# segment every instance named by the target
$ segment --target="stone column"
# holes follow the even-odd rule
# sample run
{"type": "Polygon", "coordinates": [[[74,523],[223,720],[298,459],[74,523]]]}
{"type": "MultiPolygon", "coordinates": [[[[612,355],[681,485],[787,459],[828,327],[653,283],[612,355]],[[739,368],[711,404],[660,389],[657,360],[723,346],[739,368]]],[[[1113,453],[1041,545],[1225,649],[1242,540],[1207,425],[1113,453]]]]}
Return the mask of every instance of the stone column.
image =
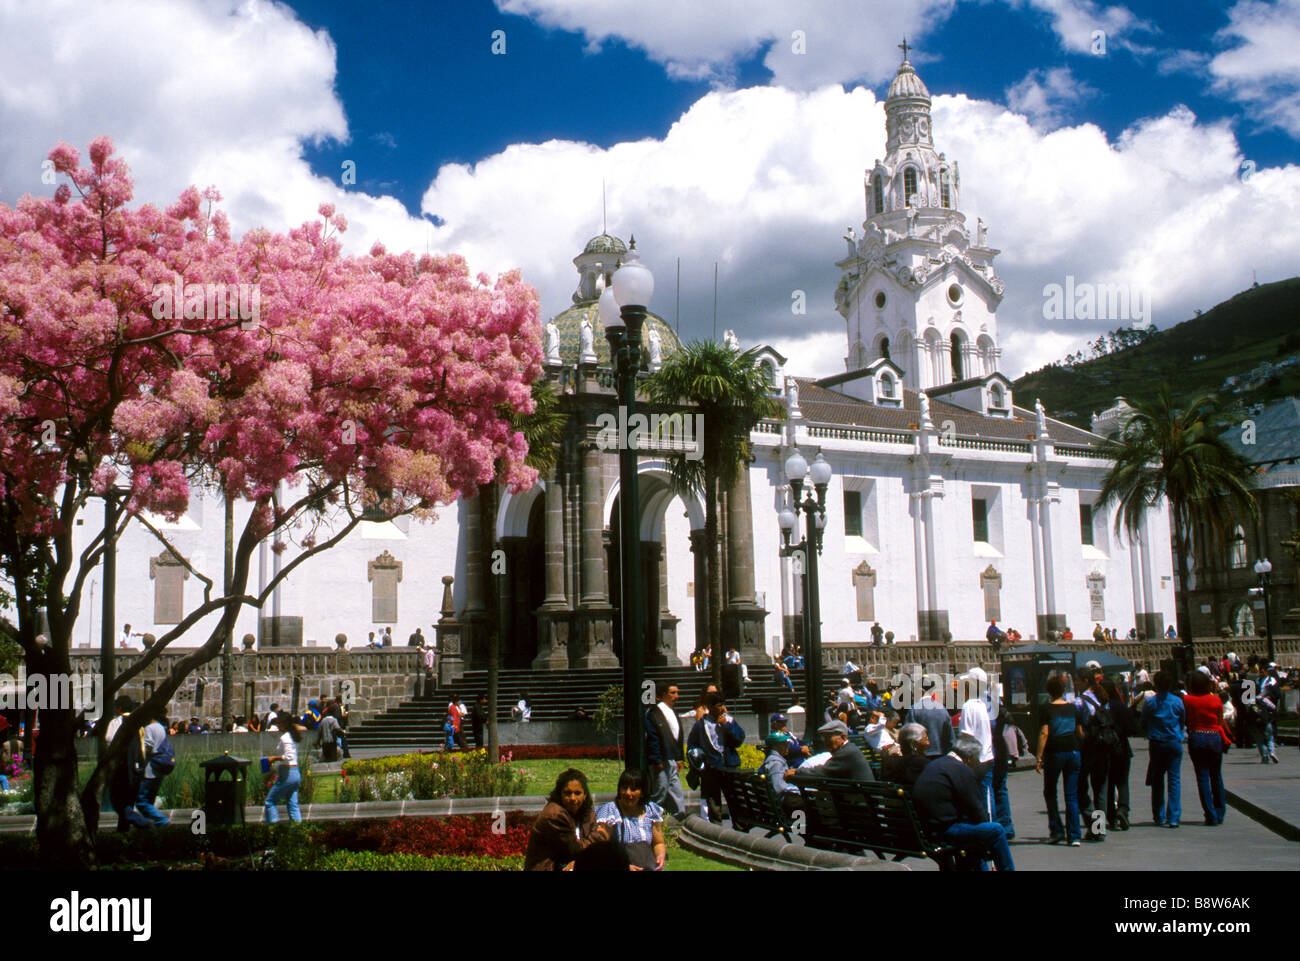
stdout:
{"type": "Polygon", "coordinates": [[[1046,609],[1039,629],[1045,633],[1039,636],[1050,636],[1050,632],[1063,631],[1066,626],[1066,617],[1058,612],[1055,586],[1057,556],[1053,534],[1053,504],[1059,502],[1059,488],[1052,484],[1047,484],[1040,508],[1043,552],[1044,603],[1046,609]]]}
{"type": "Polygon", "coordinates": [[[708,618],[707,575],[705,537],[703,528],[689,532],[690,546],[694,561],[694,579],[696,631],[695,649],[701,650],[710,643],[708,618]]]}
{"type": "Polygon", "coordinates": [[[534,670],[566,670],[569,665],[568,645],[571,622],[571,612],[565,591],[564,495],[557,471],[553,468],[546,479],[544,507],[545,565],[546,598],[537,613],[538,625],[538,654],[531,664],[534,670]]]}
{"type": "Polygon", "coordinates": [[[749,468],[745,463],[739,471],[736,481],[728,493],[726,543],[727,547],[728,601],[722,613],[723,652],[733,646],[739,651],[745,664],[751,667],[765,667],[771,664],[766,652],[764,633],[767,612],[755,602],[754,547],[749,468]]]}
{"type": "Polygon", "coordinates": [[[614,668],[620,666],[612,648],[613,628],[613,609],[609,602],[605,562],[603,508],[603,487],[601,477],[601,450],[594,440],[588,440],[581,445],[583,460],[581,502],[581,529],[582,591],[578,614],[579,647],[573,666],[580,669],[614,668]]]}
{"type": "Polygon", "coordinates": [[[461,656],[465,658],[470,669],[486,668],[486,633],[488,622],[486,580],[489,560],[486,554],[486,545],[489,541],[482,529],[482,497],[464,500],[464,524],[466,551],[465,604],[461,619],[460,642],[461,656]]]}

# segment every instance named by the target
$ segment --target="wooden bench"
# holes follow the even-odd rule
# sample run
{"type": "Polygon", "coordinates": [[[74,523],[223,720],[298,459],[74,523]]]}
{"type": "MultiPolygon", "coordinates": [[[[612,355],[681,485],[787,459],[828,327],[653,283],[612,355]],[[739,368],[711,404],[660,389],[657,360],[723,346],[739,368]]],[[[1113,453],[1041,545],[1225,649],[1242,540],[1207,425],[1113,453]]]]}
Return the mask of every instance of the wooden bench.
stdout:
{"type": "Polygon", "coordinates": [[[767,838],[780,833],[787,841],[792,840],[793,823],[781,807],[780,798],[774,788],[767,772],[761,769],[723,770],[721,787],[733,828],[745,834],[752,828],[757,827],[767,832],[767,838]]]}
{"type": "Polygon", "coordinates": [[[942,870],[955,870],[954,859],[965,852],[955,846],[927,837],[909,791],[903,786],[886,782],[862,782],[840,779],[817,778],[805,780],[798,784],[807,818],[806,844],[853,853],[874,852],[883,859],[890,854],[895,861],[910,857],[922,857],[934,860],[942,870]]]}

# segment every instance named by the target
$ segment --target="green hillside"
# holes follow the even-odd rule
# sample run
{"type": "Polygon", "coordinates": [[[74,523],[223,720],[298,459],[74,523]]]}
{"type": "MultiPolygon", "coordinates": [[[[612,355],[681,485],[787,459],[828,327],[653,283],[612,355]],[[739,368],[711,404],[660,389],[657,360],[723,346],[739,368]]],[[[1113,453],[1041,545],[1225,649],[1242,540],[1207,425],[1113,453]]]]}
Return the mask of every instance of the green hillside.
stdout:
{"type": "Polygon", "coordinates": [[[1251,377],[1251,372],[1263,363],[1274,364],[1300,357],[1300,277],[1248,289],[1192,319],[1154,334],[1142,344],[1071,366],[1052,365],[1023,376],[1013,384],[1019,405],[1030,406],[1037,397],[1054,416],[1088,430],[1092,413],[1108,408],[1117,395],[1133,400],[1150,398],[1162,379],[1170,383],[1176,399],[1189,399],[1198,393],[1215,392],[1246,406],[1300,393],[1300,362],[1251,377]],[[1251,383],[1224,389],[1224,382],[1230,375],[1251,383]]]}

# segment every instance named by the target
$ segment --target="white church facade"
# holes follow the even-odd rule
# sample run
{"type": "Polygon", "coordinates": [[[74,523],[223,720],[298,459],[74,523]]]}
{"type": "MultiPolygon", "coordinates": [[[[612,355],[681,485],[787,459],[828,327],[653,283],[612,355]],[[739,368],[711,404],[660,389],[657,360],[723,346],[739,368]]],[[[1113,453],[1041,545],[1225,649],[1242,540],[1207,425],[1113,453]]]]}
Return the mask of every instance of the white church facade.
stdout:
{"type": "MultiPolygon", "coordinates": [[[[990,618],[1036,639],[1069,628],[1082,637],[1096,624],[1158,635],[1175,606],[1167,512],[1152,510],[1137,541],[1115,532],[1113,511],[1096,507],[1106,467],[1098,437],[1019,404],[999,366],[997,310],[1003,291],[982,221],[970,230],[962,213],[959,166],[934,149],[929,92],[906,60],[888,90],[886,156],[865,172],[866,216],[861,233],[848,231],[835,303],[846,329],[846,371],[832,378],[806,378],[771,347],[758,351],[787,407],[785,420],[760,423],[753,435],[755,460],[723,506],[724,645],[736,644],[750,664],[760,664],[786,641],[799,642],[801,574],[781,552],[778,512],[790,502],[782,464],[796,448],[810,461],[819,453],[832,465],[820,572],[823,643],[867,643],[874,621],[901,640],[982,639],[990,618]]],[[[260,644],[332,646],[341,632],[354,648],[389,627],[398,646],[418,627],[431,639],[450,576],[462,649],[444,652],[471,669],[484,667],[486,632],[499,625],[506,666],[544,670],[608,667],[618,664],[618,456],[598,443],[598,418],[616,404],[607,351],[597,318],[598,291],[627,251],[621,240],[602,233],[574,261],[580,278],[572,306],[554,317],[547,333],[547,369],[570,416],[556,466],[531,492],[503,498],[492,517],[475,498],[442,508],[438,521],[365,521],[344,543],[293,572],[264,611],[242,613],[235,635],[253,634],[260,644]]],[[[640,506],[648,663],[682,663],[706,638],[702,547],[703,505],[668,488],[667,447],[640,456],[640,506]]],[[[203,590],[142,526],[133,523],[118,545],[117,619],[139,633],[162,634],[199,600],[203,590]]],[[[198,495],[180,522],[161,525],[178,552],[219,582],[223,541],[221,500],[198,495]]],[[[266,582],[294,553],[263,548],[252,586],[266,582]]],[[[98,611],[84,604],[73,643],[98,645],[98,611]]],[[[667,357],[679,343],[670,326],[651,316],[657,349],[667,357]]],[[[99,520],[89,515],[77,538],[86,543],[99,520]]],[[[206,637],[215,617],[194,628],[194,644],[206,637]]],[[[248,507],[238,504],[235,524],[241,529],[248,507]]]]}

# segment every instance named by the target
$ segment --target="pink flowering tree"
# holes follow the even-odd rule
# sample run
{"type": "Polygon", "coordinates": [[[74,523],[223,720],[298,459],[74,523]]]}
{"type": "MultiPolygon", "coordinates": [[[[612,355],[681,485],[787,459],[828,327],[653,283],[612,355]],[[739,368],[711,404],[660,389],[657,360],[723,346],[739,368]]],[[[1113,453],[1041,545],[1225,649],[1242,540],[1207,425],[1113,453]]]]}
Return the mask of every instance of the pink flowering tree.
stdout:
{"type": "Polygon", "coordinates": [[[129,717],[83,790],[78,790],[72,712],[44,710],[33,766],[41,859],[50,867],[91,865],[100,794],[144,719],[167,703],[189,674],[218,655],[243,606],[260,606],[284,577],[349,534],[367,508],[431,517],[433,509],[499,480],[517,491],[535,482],[524,439],[510,419],[534,410],[529,387],[542,369],[536,293],[516,273],[472,279],[462,258],[390,254],[379,244],[362,257],[344,256],[338,238],[347,222],[326,204],[320,218],[282,235],[259,228],[234,241],[215,191],[190,188],[169,208],[131,207],[132,180],[107,137],[91,143],[89,168],[66,143],[48,155],[67,180],[51,198],[24,197],[14,209],[0,204],[0,563],[12,584],[18,624],[9,628],[23,648],[29,675],[70,671],[71,633],[87,578],[104,553],[103,531],[78,552],[71,533],[89,498],[106,495],[113,484],[128,488],[118,532],[134,519],[167,543],[144,511],[174,518],[184,512],[195,485],[215,486],[254,505],[248,523],[235,534],[230,581],[189,567],[204,585],[203,600],[107,689],[106,704],[175,640],[218,611],[218,625],[177,663],[146,704],[129,717]],[[260,595],[248,593],[251,556],[267,537],[279,548],[293,538],[299,549],[260,595]],[[49,644],[35,643],[38,607],[48,612],[49,644]]]}

